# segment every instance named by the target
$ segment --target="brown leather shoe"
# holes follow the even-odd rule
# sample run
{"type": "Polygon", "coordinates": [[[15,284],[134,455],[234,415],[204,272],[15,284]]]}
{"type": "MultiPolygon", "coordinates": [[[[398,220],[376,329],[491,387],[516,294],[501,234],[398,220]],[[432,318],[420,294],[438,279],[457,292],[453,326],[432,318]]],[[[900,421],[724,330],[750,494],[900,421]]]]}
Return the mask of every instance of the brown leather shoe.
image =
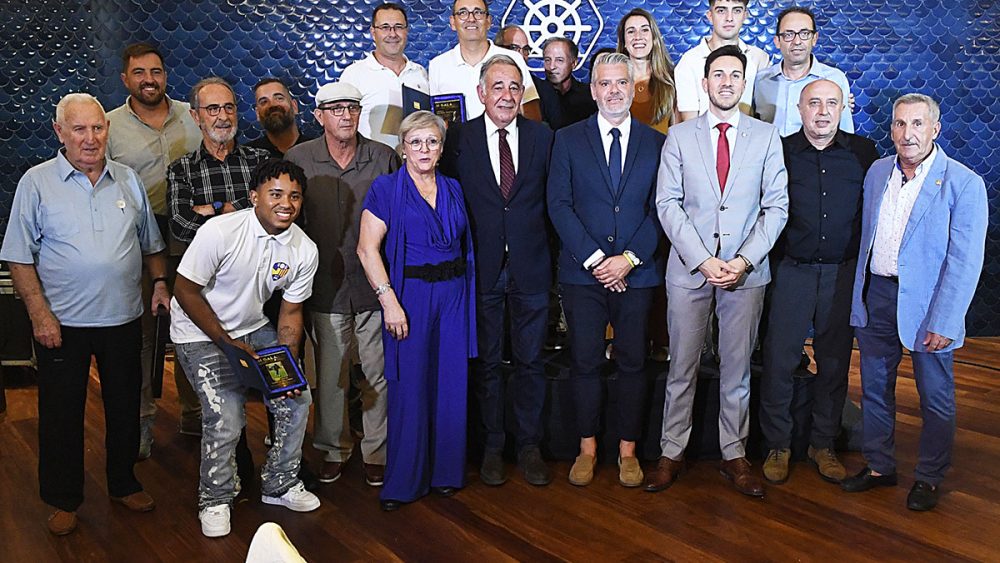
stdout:
{"type": "Polygon", "coordinates": [[[659,458],[654,469],[646,474],[644,486],[644,490],[650,492],[656,492],[664,490],[670,487],[682,471],[684,467],[684,460],[674,460],[664,456],[659,458]]]}
{"type": "Polygon", "coordinates": [[[332,462],[324,461],[322,465],[321,470],[317,477],[318,482],[326,484],[332,483],[339,479],[341,475],[343,467],[343,462],[332,462]]]}
{"type": "Polygon", "coordinates": [[[47,524],[48,529],[53,535],[60,536],[69,534],[75,530],[77,526],[77,517],[75,512],[70,512],[59,510],[52,513],[48,519],[47,524]]]}
{"type": "Polygon", "coordinates": [[[155,509],[155,503],[152,497],[144,491],[140,491],[123,497],[111,497],[111,500],[124,506],[130,510],[137,512],[147,512],[155,509]]]}
{"type": "Polygon", "coordinates": [[[384,482],[384,473],[385,465],[364,463],[363,466],[363,471],[366,484],[373,487],[381,487],[384,482]]]}
{"type": "Polygon", "coordinates": [[[569,473],[569,482],[574,485],[579,486],[584,486],[589,485],[593,478],[594,473],[595,457],[587,454],[580,454],[576,459],[569,473]]]}
{"type": "Polygon", "coordinates": [[[720,467],[721,474],[733,483],[734,487],[741,493],[749,496],[758,497],[762,497],[765,495],[763,482],[753,474],[749,461],[744,457],[734,459],[721,462],[720,467]]]}

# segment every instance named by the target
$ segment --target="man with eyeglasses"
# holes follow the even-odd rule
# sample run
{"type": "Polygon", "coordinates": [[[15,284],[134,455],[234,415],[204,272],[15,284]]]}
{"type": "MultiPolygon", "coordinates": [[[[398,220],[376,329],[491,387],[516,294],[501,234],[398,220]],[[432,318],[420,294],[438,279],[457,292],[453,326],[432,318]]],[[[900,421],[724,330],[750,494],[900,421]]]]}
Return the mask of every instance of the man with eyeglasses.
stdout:
{"type": "Polygon", "coordinates": [[[370,32],[375,45],[374,51],[349,66],[343,71],[340,80],[354,86],[362,92],[361,111],[358,129],[362,136],[385,144],[394,148],[399,144],[398,133],[399,124],[404,116],[402,94],[402,85],[425,93],[429,93],[428,75],[424,67],[408,59],[404,53],[408,36],[408,18],[404,6],[393,2],[378,4],[373,11],[370,32]]]}
{"type": "Polygon", "coordinates": [[[319,246],[319,264],[312,295],[306,305],[312,320],[311,338],[315,346],[318,378],[313,446],[326,454],[318,478],[321,483],[332,483],[339,478],[354,449],[355,439],[346,420],[352,355],[359,356],[365,380],[361,382],[362,419],[364,435],[360,445],[365,482],[371,486],[382,486],[386,451],[386,384],[384,373],[381,307],[366,278],[357,254],[362,204],[375,177],[396,171],[403,164],[395,151],[385,144],[368,139],[358,132],[363,95],[354,85],[340,81],[320,87],[316,94],[314,116],[325,132],[323,136],[292,148],[284,157],[305,170],[310,189],[303,210],[305,231],[319,246]]]}
{"type": "MultiPolygon", "coordinates": [[[[782,54],[782,61],[758,72],[754,92],[754,107],[760,119],[775,125],[782,137],[798,132],[803,125],[797,105],[803,87],[817,80],[824,79],[835,82],[843,91],[842,101],[848,101],[850,94],[849,84],[845,72],[822,63],[815,58],[812,53],[819,36],[815,23],[815,16],[809,8],[794,6],[784,9],[778,16],[774,42],[782,54]]],[[[839,128],[842,132],[853,133],[854,127],[851,110],[840,112],[839,128]]]]}
{"type": "Polygon", "coordinates": [[[191,106],[190,113],[202,133],[202,142],[199,148],[173,162],[168,169],[168,202],[171,214],[170,229],[175,239],[189,244],[197,229],[211,217],[250,207],[249,194],[254,169],[271,155],[268,151],[239,144],[235,141],[238,125],[238,120],[235,94],[228,82],[218,77],[209,77],[198,82],[192,89],[190,98],[191,106]]]}
{"type": "Polygon", "coordinates": [[[458,45],[432,59],[428,66],[430,90],[431,95],[461,93],[464,97],[466,113],[465,120],[471,120],[483,114],[485,107],[478,97],[477,88],[482,64],[494,55],[502,54],[511,57],[520,68],[523,79],[524,94],[521,103],[521,110],[524,116],[537,121],[542,119],[538,93],[533,81],[527,79],[531,74],[523,57],[519,54],[491,43],[486,36],[492,22],[485,0],[454,0],[449,20],[451,29],[457,32],[458,45]]]}
{"type": "MultiPolygon", "coordinates": [[[[166,242],[168,237],[167,188],[166,173],[169,164],[186,153],[197,149],[201,139],[200,131],[189,113],[189,104],[166,96],[167,74],[161,52],[154,46],[143,42],[128,46],[123,52],[121,79],[129,94],[122,106],[108,112],[109,132],[107,147],[107,158],[130,167],[138,173],[148,196],[161,235],[166,242]]],[[[153,441],[153,427],[157,410],[151,383],[155,326],[153,315],[143,315],[142,386],[140,413],[140,440],[139,459],[150,458],[153,441]]],[[[201,435],[201,409],[197,397],[182,371],[175,363],[174,376],[180,408],[180,433],[201,435]]],[[[143,279],[143,303],[148,303],[152,294],[153,278],[147,275],[143,279]]],[[[179,255],[168,257],[168,283],[172,283],[179,255]]]]}
{"type": "Polygon", "coordinates": [[[264,131],[264,135],[246,144],[248,146],[267,150],[273,158],[282,158],[291,147],[315,138],[301,133],[296,120],[299,110],[297,102],[291,95],[286,84],[280,78],[268,77],[259,81],[254,87],[255,109],[258,120],[264,131]]]}
{"type": "Polygon", "coordinates": [[[710,106],[709,97],[702,87],[703,72],[705,61],[711,52],[723,46],[736,45],[747,59],[745,78],[747,84],[739,104],[740,111],[750,115],[756,74],[761,69],[767,68],[770,64],[770,59],[766,52],[755,46],[745,43],[740,37],[740,32],[747,16],[748,0],[709,0],[709,7],[706,17],[712,27],[711,33],[681,57],[675,69],[675,75],[677,106],[682,121],[693,119],[707,112],[710,106]]]}
{"type": "Polygon", "coordinates": [[[514,58],[499,54],[483,63],[478,93],[486,114],[449,130],[441,166],[444,173],[459,180],[465,194],[476,257],[478,359],[474,388],[478,397],[485,434],[485,449],[480,475],[484,484],[498,486],[507,480],[502,454],[505,444],[505,396],[513,396],[518,463],[528,484],[545,485],[551,481],[551,472],[543,461],[539,447],[543,435],[542,412],[546,394],[546,381],[542,355],[547,326],[552,269],[548,240],[545,189],[553,133],[547,127],[518,115],[524,82],[514,58]],[[507,313],[510,320],[510,338],[516,373],[506,386],[501,364],[507,313]]]}

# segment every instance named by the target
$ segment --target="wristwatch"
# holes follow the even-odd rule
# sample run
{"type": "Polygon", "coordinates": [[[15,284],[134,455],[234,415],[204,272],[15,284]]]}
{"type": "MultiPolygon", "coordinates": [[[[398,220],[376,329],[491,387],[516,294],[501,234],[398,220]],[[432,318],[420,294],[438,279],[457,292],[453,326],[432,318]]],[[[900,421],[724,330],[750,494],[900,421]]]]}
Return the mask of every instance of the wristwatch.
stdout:
{"type": "Polygon", "coordinates": [[[630,263],[633,268],[637,268],[643,263],[633,252],[629,250],[624,250],[623,254],[630,263]]]}
{"type": "Polygon", "coordinates": [[[376,296],[380,296],[386,293],[391,290],[391,286],[389,282],[385,282],[377,286],[374,290],[376,296]]]}
{"type": "Polygon", "coordinates": [[[748,274],[752,273],[755,269],[751,261],[744,256],[740,254],[736,255],[745,262],[746,266],[745,273],[748,274]]]}

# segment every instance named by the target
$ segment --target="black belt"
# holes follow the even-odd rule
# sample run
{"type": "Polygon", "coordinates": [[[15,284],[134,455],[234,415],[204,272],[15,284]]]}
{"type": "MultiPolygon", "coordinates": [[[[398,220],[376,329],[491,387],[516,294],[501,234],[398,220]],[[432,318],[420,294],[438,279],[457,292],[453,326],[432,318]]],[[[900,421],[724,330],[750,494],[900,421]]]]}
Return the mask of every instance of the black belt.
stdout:
{"type": "Polygon", "coordinates": [[[815,265],[820,264],[837,265],[841,265],[853,260],[856,260],[857,257],[853,257],[838,261],[819,259],[807,259],[809,260],[794,258],[795,257],[786,256],[785,258],[797,265],[815,265]]]}
{"type": "Polygon", "coordinates": [[[883,276],[876,274],[871,274],[875,277],[878,277],[890,282],[898,285],[899,284],[899,280],[898,276],[883,276]]]}
{"type": "Polygon", "coordinates": [[[464,257],[460,257],[449,261],[436,264],[410,265],[404,267],[404,278],[418,279],[429,282],[437,282],[451,280],[465,275],[466,271],[466,261],[464,257]]]}

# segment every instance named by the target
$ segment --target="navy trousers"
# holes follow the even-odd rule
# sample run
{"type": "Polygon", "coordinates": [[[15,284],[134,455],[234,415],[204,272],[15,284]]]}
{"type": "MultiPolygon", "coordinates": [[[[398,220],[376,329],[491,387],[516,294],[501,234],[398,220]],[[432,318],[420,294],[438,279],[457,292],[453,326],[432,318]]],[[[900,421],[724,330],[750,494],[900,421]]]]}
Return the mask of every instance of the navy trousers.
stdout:
{"type": "MultiPolygon", "coordinates": [[[[895,389],[897,369],[902,357],[902,350],[897,327],[897,297],[900,285],[893,279],[871,275],[865,299],[868,311],[868,326],[856,329],[861,359],[863,430],[863,454],[870,468],[883,475],[896,472],[894,433],[895,415],[895,389]]],[[[953,366],[953,355],[952,351],[932,353],[911,350],[911,357],[920,403],[923,426],[921,433],[915,478],[936,486],[941,482],[950,464],[955,431],[955,409],[953,366]]]]}
{"type": "Polygon", "coordinates": [[[641,421],[645,397],[644,365],[647,343],[647,319],[654,288],[629,288],[623,293],[612,292],[599,285],[579,285],[563,284],[563,302],[568,322],[572,368],[572,385],[578,432],[581,438],[596,437],[600,423],[602,388],[600,378],[600,370],[605,361],[605,331],[609,321],[614,331],[614,351],[618,374],[616,384],[608,387],[616,392],[617,412],[608,414],[617,421],[618,439],[628,441],[637,441],[641,432],[641,421]]]}
{"type": "Polygon", "coordinates": [[[779,264],[773,276],[767,324],[775,330],[768,331],[764,341],[763,374],[761,384],[760,419],[766,447],[770,449],[785,449],[790,448],[793,426],[790,408],[794,389],[794,374],[800,363],[802,346],[811,325],[815,328],[813,346],[818,373],[813,383],[814,399],[812,406],[810,445],[817,449],[832,448],[839,432],[842,413],[846,398],[854,332],[850,324],[850,312],[856,259],[839,264],[803,264],[786,257],[779,264]]]}
{"type": "Polygon", "coordinates": [[[480,294],[477,308],[478,342],[479,358],[476,371],[475,390],[480,407],[485,434],[485,449],[493,453],[501,453],[505,444],[505,393],[513,395],[514,414],[517,427],[516,439],[518,451],[530,446],[538,446],[542,437],[542,414],[546,390],[546,384],[542,352],[546,335],[549,300],[549,292],[529,293],[521,292],[505,264],[493,288],[480,294]],[[510,315],[512,357],[516,370],[509,384],[505,385],[501,364],[504,339],[504,317],[508,310],[510,315]]]}

